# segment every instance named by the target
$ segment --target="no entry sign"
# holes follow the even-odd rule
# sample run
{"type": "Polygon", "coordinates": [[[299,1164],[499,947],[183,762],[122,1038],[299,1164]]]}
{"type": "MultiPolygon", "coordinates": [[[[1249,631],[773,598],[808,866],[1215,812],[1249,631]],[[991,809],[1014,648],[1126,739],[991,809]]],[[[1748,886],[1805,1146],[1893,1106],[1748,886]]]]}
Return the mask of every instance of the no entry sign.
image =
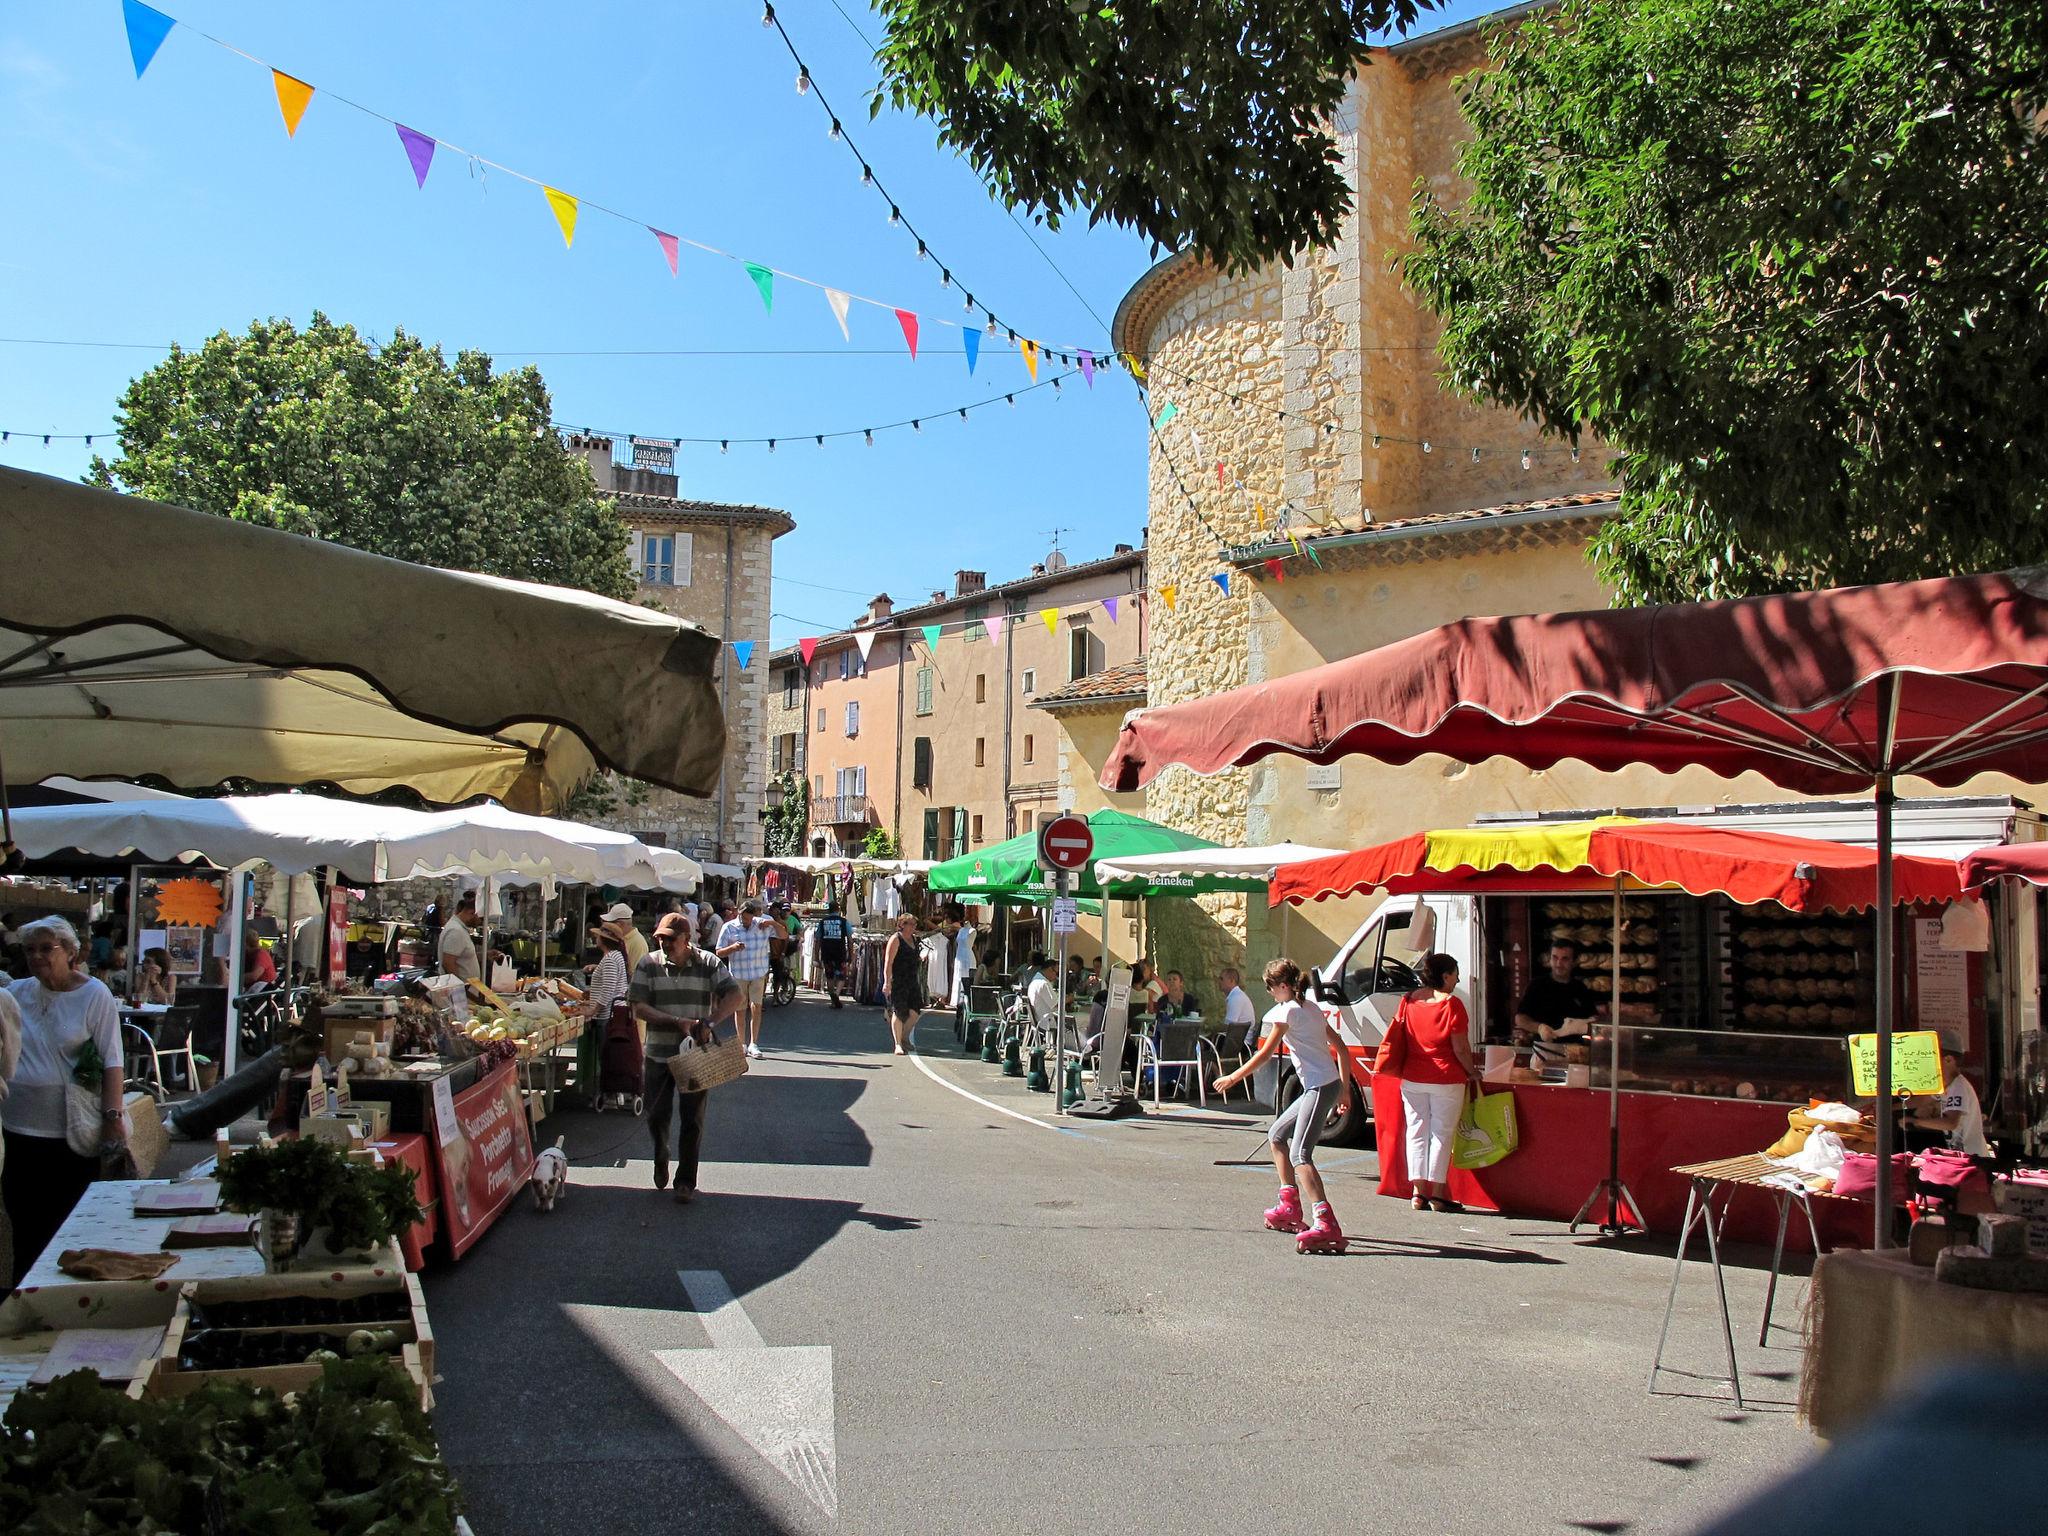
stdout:
{"type": "Polygon", "coordinates": [[[1093,854],[1094,842],[1092,830],[1086,821],[1078,816],[1064,813],[1041,825],[1038,840],[1038,856],[1040,865],[1049,869],[1071,872],[1083,870],[1093,854]]]}

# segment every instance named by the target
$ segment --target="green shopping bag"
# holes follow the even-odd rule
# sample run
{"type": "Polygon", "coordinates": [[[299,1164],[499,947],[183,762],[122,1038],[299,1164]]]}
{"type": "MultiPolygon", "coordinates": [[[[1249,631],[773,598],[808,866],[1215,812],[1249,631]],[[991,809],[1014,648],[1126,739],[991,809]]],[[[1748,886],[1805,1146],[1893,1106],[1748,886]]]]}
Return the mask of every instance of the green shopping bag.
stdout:
{"type": "Polygon", "coordinates": [[[1489,1094],[1476,1090],[1466,1100],[1454,1138],[1453,1166],[1468,1170],[1488,1167],[1502,1160],[1517,1148],[1518,1136],[1514,1095],[1510,1092],[1489,1094]]]}

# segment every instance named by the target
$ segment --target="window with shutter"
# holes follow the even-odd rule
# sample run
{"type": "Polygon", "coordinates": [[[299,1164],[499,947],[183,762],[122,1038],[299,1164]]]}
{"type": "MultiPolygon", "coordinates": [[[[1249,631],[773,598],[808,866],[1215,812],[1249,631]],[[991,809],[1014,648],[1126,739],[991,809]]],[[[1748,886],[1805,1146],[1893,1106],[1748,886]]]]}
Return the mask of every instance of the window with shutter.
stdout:
{"type": "Polygon", "coordinates": [[[1023,738],[1023,746],[1022,761],[1026,764],[1032,764],[1035,759],[1035,747],[1033,734],[1026,734],[1023,738]]]}
{"type": "Polygon", "coordinates": [[[939,841],[940,811],[935,808],[925,810],[923,825],[923,858],[934,862],[940,858],[939,841]]]}
{"type": "Polygon", "coordinates": [[[966,625],[962,637],[966,643],[978,643],[986,636],[985,622],[987,615],[987,606],[985,602],[968,605],[966,612],[966,625]]]}
{"type": "Polygon", "coordinates": [[[772,740],[771,761],[771,772],[779,775],[785,768],[785,737],[777,736],[772,740]]]}
{"type": "Polygon", "coordinates": [[[858,735],[860,726],[860,706],[858,701],[849,701],[845,707],[845,735],[850,738],[858,735]]]}
{"type": "Polygon", "coordinates": [[[1034,696],[1036,689],[1036,669],[1024,669],[1021,674],[1020,685],[1021,693],[1025,696],[1034,696]]]}
{"type": "Polygon", "coordinates": [[[929,789],[932,785],[933,763],[931,738],[918,736],[913,743],[913,788],[929,789]]]}
{"type": "Polygon", "coordinates": [[[822,734],[826,729],[826,709],[821,705],[816,712],[816,732],[822,734]]]}
{"type": "Polygon", "coordinates": [[[800,675],[795,669],[785,671],[783,680],[784,706],[787,710],[798,707],[799,697],[800,675]]]}
{"type": "Polygon", "coordinates": [[[956,807],[953,811],[953,850],[955,854],[967,851],[968,811],[963,807],[956,807]]]}
{"type": "Polygon", "coordinates": [[[933,669],[928,666],[919,669],[916,678],[915,711],[918,716],[929,716],[933,710],[933,669]]]}
{"type": "Polygon", "coordinates": [[[983,817],[977,813],[972,819],[972,837],[974,846],[980,846],[984,840],[983,827],[983,817]]]}

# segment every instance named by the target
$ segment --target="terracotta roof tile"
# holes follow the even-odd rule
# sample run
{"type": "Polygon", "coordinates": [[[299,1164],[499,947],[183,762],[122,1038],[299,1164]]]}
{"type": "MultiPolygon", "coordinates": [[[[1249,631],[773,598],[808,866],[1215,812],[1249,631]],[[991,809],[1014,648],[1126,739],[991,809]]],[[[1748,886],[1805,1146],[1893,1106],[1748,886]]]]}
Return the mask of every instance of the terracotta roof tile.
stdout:
{"type": "MultiPolygon", "coordinates": [[[[1300,535],[1303,544],[1369,545],[1382,538],[1409,538],[1467,531],[1494,521],[1528,518],[1535,514],[1583,510],[1590,516],[1600,516],[1618,509],[1620,492],[1611,490],[1581,493],[1368,523],[1356,528],[1310,529],[1300,535]]],[[[1291,547],[1284,539],[1267,538],[1254,543],[1235,547],[1226,552],[1228,559],[1246,565],[1268,555],[1286,555],[1291,547]]]]}
{"type": "Polygon", "coordinates": [[[1146,659],[1141,657],[1132,661],[1105,668],[1050,692],[1038,695],[1032,702],[1034,708],[1051,709],[1087,704],[1146,698],[1146,659]]]}

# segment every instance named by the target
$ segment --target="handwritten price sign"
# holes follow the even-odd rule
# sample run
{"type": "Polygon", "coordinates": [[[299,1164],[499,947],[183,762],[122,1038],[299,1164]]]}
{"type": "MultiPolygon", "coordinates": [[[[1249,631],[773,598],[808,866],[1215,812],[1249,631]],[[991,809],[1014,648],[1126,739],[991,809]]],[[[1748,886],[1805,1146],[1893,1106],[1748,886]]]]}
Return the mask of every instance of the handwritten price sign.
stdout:
{"type": "MultiPolygon", "coordinates": [[[[1938,1031],[1895,1032],[1892,1038],[1891,1085],[1893,1092],[1914,1095],[1939,1095],[1946,1089],[1941,1062],[1942,1039],[1938,1031]]],[[[1858,1095],[1869,1096],[1877,1092],[1878,1038],[1874,1033],[1849,1036],[1853,1089],[1858,1095]]]]}

